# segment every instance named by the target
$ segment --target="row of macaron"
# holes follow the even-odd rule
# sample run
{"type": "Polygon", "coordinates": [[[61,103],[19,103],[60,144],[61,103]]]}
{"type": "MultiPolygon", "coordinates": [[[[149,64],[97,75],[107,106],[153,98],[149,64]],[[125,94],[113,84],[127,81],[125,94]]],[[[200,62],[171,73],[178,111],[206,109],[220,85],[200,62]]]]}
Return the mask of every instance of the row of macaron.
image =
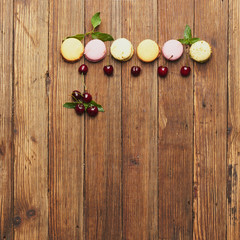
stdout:
{"type": "MultiPolygon", "coordinates": [[[[84,55],[87,60],[91,62],[96,62],[100,61],[106,57],[107,51],[106,46],[104,42],[98,39],[94,39],[88,42],[84,48],[83,44],[78,39],[74,38],[68,38],[64,40],[61,46],[61,53],[63,57],[66,61],[73,62],[77,61],[84,55]]],[[[174,39],[166,41],[161,49],[159,45],[154,41],[150,39],[144,39],[137,47],[137,55],[140,60],[144,62],[151,62],[158,58],[161,52],[166,59],[170,61],[174,61],[178,59],[182,56],[184,49],[182,43],[174,39]]],[[[134,50],[133,46],[131,42],[125,38],[120,38],[113,41],[113,42],[110,48],[111,55],[116,59],[120,61],[127,61],[131,59],[134,54],[134,50]]],[[[205,41],[201,40],[191,45],[189,52],[190,57],[194,60],[198,62],[205,62],[210,58],[211,54],[211,48],[210,44],[205,41]]]]}

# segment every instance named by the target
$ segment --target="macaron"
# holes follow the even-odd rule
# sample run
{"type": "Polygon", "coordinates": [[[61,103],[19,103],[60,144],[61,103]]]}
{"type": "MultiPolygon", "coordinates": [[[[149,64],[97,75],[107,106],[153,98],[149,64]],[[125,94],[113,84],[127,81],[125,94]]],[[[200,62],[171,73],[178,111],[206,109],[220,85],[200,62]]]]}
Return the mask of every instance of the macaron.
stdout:
{"type": "Polygon", "coordinates": [[[163,55],[167,60],[174,61],[178,59],[182,56],[183,52],[183,44],[178,41],[173,39],[164,43],[163,47],[162,48],[162,53],[163,55]]]}
{"type": "Polygon", "coordinates": [[[137,55],[139,59],[145,62],[151,62],[155,60],[158,57],[160,52],[160,48],[156,42],[150,39],[145,39],[147,40],[144,40],[138,45],[137,50],[137,55]]]}
{"type": "Polygon", "coordinates": [[[198,62],[202,63],[206,61],[210,58],[211,54],[212,53],[210,44],[205,41],[201,40],[191,45],[189,53],[190,57],[194,60],[198,62]]]}
{"type": "Polygon", "coordinates": [[[60,50],[62,55],[65,60],[70,62],[74,62],[80,59],[83,55],[84,51],[84,47],[83,45],[78,39],[74,38],[66,38],[68,39],[64,40],[61,46],[61,50],[60,50]]]}
{"type": "Polygon", "coordinates": [[[127,61],[131,59],[134,53],[134,50],[132,45],[130,41],[125,38],[118,38],[120,39],[116,39],[112,44],[110,50],[111,53],[114,58],[120,61],[127,61]]]}
{"type": "Polygon", "coordinates": [[[90,41],[86,44],[84,54],[87,60],[91,62],[97,62],[103,59],[106,55],[106,47],[103,41],[102,41],[98,39],[95,39],[90,41]]]}

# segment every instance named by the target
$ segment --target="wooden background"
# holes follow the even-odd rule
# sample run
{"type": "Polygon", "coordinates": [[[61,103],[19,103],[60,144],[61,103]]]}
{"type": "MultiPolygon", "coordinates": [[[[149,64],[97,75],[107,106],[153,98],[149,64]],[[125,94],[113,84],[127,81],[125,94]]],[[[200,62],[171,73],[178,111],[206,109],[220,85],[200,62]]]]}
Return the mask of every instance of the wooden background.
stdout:
{"type": "Polygon", "coordinates": [[[240,240],[240,167],[239,163],[240,153],[240,81],[239,77],[240,57],[239,39],[240,35],[240,2],[236,0],[105,0],[71,0],[0,0],[0,199],[0,239],[30,240],[41,239],[130,240],[159,239],[240,240]],[[107,63],[107,59],[95,64],[83,60],[75,64],[66,64],[58,53],[63,37],[91,30],[90,18],[97,10],[101,12],[102,24],[98,30],[112,34],[114,38],[125,37],[133,43],[134,49],[142,39],[151,38],[162,46],[165,41],[174,38],[181,38],[186,24],[191,26],[194,36],[206,40],[212,45],[213,55],[207,64],[190,63],[192,70],[190,77],[184,78],[179,75],[180,68],[186,61],[186,56],[173,63],[167,62],[161,57],[153,63],[145,64],[139,61],[135,55],[129,62],[123,63],[110,59],[115,71],[112,77],[105,76],[102,69],[107,63]],[[62,104],[70,99],[69,94],[75,89],[84,90],[77,69],[84,62],[88,64],[89,71],[85,78],[88,88],[95,100],[102,104],[106,112],[100,114],[94,119],[87,116],[78,117],[74,111],[63,108],[62,104]],[[162,79],[157,76],[157,66],[164,64],[170,69],[167,78],[162,79]],[[138,78],[131,77],[130,68],[134,65],[141,65],[142,73],[138,78]]]}

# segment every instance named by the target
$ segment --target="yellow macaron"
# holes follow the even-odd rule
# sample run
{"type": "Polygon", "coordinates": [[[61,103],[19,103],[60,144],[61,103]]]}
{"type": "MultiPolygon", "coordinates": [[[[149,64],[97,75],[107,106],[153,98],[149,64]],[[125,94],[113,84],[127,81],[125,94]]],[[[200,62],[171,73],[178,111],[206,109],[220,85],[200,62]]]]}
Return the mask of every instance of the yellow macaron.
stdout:
{"type": "Polygon", "coordinates": [[[65,60],[70,62],[74,62],[80,59],[83,55],[84,51],[84,47],[83,45],[78,39],[74,38],[66,38],[68,39],[64,40],[61,46],[61,53],[62,55],[65,60]]]}
{"type": "Polygon", "coordinates": [[[137,50],[137,55],[139,59],[145,62],[151,62],[153,61],[159,56],[160,52],[160,48],[156,42],[150,39],[145,39],[147,40],[144,40],[138,45],[137,50]]]}
{"type": "Polygon", "coordinates": [[[111,53],[114,58],[120,61],[126,61],[130,60],[134,53],[133,47],[130,41],[125,38],[118,38],[120,39],[116,39],[112,44],[110,50],[111,53]]]}
{"type": "Polygon", "coordinates": [[[190,48],[189,54],[192,59],[198,62],[202,63],[206,61],[210,58],[212,50],[210,44],[205,41],[201,40],[193,44],[192,45],[190,48]]]}

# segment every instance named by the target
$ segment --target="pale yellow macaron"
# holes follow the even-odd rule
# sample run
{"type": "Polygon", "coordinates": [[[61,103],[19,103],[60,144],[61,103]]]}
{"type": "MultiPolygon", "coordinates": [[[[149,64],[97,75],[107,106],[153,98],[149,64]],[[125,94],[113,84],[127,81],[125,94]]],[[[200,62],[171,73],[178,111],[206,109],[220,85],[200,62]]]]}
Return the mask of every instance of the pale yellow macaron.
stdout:
{"type": "Polygon", "coordinates": [[[134,53],[133,47],[130,41],[125,38],[118,38],[120,39],[116,39],[112,44],[110,50],[111,53],[114,58],[121,61],[126,61],[130,60],[134,53]]]}
{"type": "Polygon", "coordinates": [[[78,39],[74,38],[69,38],[65,40],[64,40],[61,46],[61,53],[63,57],[66,61],[73,62],[74,62],[80,59],[83,55],[84,51],[84,47],[83,45],[78,39]]]}
{"type": "Polygon", "coordinates": [[[160,48],[156,42],[150,39],[145,39],[147,40],[144,40],[138,45],[137,50],[137,55],[139,58],[141,60],[145,62],[151,62],[153,61],[159,56],[160,52],[160,48]]]}
{"type": "Polygon", "coordinates": [[[193,44],[192,45],[190,48],[189,54],[192,59],[198,62],[202,63],[206,61],[210,58],[211,54],[211,48],[210,44],[205,41],[201,40],[193,44]]]}

